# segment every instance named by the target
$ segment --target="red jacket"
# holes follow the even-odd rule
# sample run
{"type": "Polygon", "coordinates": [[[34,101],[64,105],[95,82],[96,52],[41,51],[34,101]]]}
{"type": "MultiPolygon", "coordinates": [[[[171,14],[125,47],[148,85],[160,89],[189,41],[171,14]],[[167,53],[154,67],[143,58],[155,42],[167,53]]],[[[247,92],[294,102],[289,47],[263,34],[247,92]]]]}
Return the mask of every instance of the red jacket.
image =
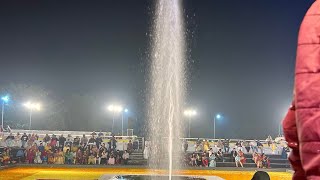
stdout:
{"type": "Polygon", "coordinates": [[[289,158],[295,172],[293,179],[301,180],[306,179],[320,179],[320,0],[317,0],[309,9],[301,25],[299,34],[298,43],[295,75],[294,98],[293,104],[283,122],[283,130],[288,144],[293,150],[290,155],[289,158]]]}

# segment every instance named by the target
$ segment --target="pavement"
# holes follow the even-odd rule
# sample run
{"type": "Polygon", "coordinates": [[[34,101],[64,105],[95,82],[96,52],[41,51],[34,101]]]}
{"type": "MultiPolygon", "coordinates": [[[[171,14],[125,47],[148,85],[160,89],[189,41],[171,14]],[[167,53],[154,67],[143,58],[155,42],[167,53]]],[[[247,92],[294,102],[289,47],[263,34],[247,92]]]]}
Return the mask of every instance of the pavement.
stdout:
{"type": "MultiPolygon", "coordinates": [[[[165,175],[169,172],[165,170],[151,170],[143,166],[112,166],[90,165],[48,165],[44,164],[38,165],[23,164],[19,165],[8,166],[0,169],[0,180],[22,180],[59,179],[63,180],[67,179],[78,180],[88,180],[105,179],[105,177],[112,177],[116,175],[165,175]]],[[[258,170],[267,171],[270,176],[272,180],[288,180],[292,178],[292,173],[288,172],[287,173],[287,169],[267,169],[247,168],[225,167],[209,168],[191,167],[186,169],[178,170],[173,170],[173,174],[178,175],[190,176],[205,177],[205,179],[220,179],[233,180],[251,179],[252,175],[258,170]]]]}

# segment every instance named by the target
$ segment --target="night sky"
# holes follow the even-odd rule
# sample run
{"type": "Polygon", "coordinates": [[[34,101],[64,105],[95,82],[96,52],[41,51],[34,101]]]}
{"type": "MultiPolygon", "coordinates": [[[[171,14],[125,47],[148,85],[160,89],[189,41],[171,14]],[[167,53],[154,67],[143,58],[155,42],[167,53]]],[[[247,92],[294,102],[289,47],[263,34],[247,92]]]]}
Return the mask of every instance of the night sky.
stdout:
{"type": "MultiPolygon", "coordinates": [[[[246,138],[265,137],[269,134],[275,136],[278,132],[278,125],[284,116],[287,108],[290,104],[293,86],[296,46],[299,27],[305,13],[313,0],[266,0],[262,1],[252,0],[241,1],[235,0],[184,0],[185,21],[187,25],[189,53],[187,106],[196,108],[198,112],[192,123],[192,135],[199,137],[213,137],[213,117],[215,113],[222,113],[224,117],[221,121],[217,121],[217,137],[241,137],[246,138]]],[[[31,1],[0,1],[0,60],[1,64],[0,81],[1,86],[10,83],[24,83],[40,86],[51,91],[57,99],[63,99],[76,93],[93,94],[101,100],[100,105],[115,101],[125,104],[137,114],[143,114],[145,103],[145,81],[147,77],[149,38],[152,15],[154,10],[154,1],[148,0],[61,1],[38,0],[31,1]]]]}

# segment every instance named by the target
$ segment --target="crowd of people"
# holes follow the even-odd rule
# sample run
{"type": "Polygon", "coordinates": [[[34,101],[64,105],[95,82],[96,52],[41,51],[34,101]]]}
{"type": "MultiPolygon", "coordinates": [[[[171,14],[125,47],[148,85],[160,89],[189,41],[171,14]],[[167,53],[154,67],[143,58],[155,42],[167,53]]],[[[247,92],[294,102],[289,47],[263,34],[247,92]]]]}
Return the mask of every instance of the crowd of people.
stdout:
{"type": "Polygon", "coordinates": [[[53,134],[50,137],[47,133],[40,142],[39,138],[37,134],[22,134],[18,133],[14,136],[11,132],[5,139],[7,146],[0,155],[0,163],[4,165],[12,163],[19,163],[40,164],[44,163],[51,164],[101,164],[106,165],[127,164],[131,154],[133,151],[133,145],[130,139],[127,144],[127,148],[123,151],[117,150],[117,141],[114,135],[108,140],[108,143],[104,143],[102,138],[104,134],[100,132],[97,134],[94,132],[89,136],[84,135],[80,138],[79,136],[73,137],[69,134],[66,138],[63,134],[58,137],[53,134]]]}
{"type": "MultiPolygon", "coordinates": [[[[225,162],[229,159],[229,162],[234,162],[236,167],[243,167],[247,160],[245,154],[252,154],[252,161],[256,164],[257,168],[270,168],[270,162],[269,158],[265,155],[263,145],[259,140],[254,140],[253,142],[243,141],[237,141],[234,145],[233,149],[230,150],[230,139],[220,140],[212,144],[215,144],[211,147],[207,139],[202,140],[198,139],[199,140],[195,141],[194,148],[195,151],[190,155],[187,151],[189,147],[187,141],[184,141],[182,147],[186,155],[185,155],[184,159],[185,165],[189,166],[212,167],[216,167],[217,162],[225,162]]],[[[273,146],[274,142],[270,141],[272,142],[266,141],[269,147],[273,146]]]]}

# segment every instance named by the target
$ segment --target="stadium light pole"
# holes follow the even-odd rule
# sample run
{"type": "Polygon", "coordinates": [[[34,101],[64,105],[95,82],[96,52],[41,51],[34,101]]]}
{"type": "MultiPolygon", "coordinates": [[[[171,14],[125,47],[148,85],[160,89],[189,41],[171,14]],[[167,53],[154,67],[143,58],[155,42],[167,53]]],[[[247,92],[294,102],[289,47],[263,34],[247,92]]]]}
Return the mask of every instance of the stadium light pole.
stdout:
{"type": "MultiPolygon", "coordinates": [[[[115,113],[119,113],[123,111],[123,107],[119,105],[114,105],[112,104],[108,106],[108,109],[111,113],[112,111],[112,118],[113,122],[112,125],[112,129],[111,133],[113,133],[114,127],[114,122],[115,116],[114,118],[115,114],[115,113]]],[[[122,118],[123,120],[123,117],[122,118]]]]}
{"type": "Polygon", "coordinates": [[[185,116],[188,117],[189,124],[188,122],[189,125],[188,134],[189,139],[191,136],[191,118],[197,114],[197,112],[196,111],[192,109],[187,109],[189,110],[185,110],[184,113],[185,116]]]}
{"type": "Polygon", "coordinates": [[[5,104],[9,102],[10,99],[8,95],[1,97],[2,103],[2,115],[1,126],[4,131],[4,108],[5,104]]]}
{"type": "Polygon", "coordinates": [[[220,114],[216,114],[214,117],[214,140],[216,137],[216,119],[218,119],[218,120],[222,118],[222,115],[220,114]]]}
{"type": "MultiPolygon", "coordinates": [[[[124,119],[124,116],[122,111],[122,137],[124,133],[123,129],[124,121],[123,123],[124,119]]],[[[124,110],[124,113],[128,113],[129,111],[126,107],[124,110]]]]}
{"type": "Polygon", "coordinates": [[[41,106],[40,103],[28,102],[27,102],[23,104],[29,111],[29,130],[31,130],[32,120],[32,115],[33,111],[39,111],[41,110],[41,106]]]}

